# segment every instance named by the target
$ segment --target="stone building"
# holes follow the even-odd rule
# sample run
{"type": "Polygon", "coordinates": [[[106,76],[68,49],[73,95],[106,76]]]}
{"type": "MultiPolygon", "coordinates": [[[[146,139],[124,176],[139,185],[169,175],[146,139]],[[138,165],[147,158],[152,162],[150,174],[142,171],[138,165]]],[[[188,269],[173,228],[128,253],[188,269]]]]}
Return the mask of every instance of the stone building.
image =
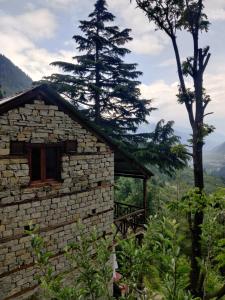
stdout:
{"type": "MultiPolygon", "coordinates": [[[[56,273],[65,270],[66,264],[62,250],[67,243],[74,240],[73,226],[79,219],[83,221],[87,234],[95,225],[101,234],[111,235],[111,226],[114,220],[114,203],[113,194],[114,176],[129,176],[143,178],[145,189],[143,206],[136,216],[143,220],[146,207],[146,180],[153,174],[123,151],[77,112],[72,105],[46,86],[42,85],[9,99],[3,99],[0,103],[0,296],[0,300],[19,299],[25,299],[38,288],[38,282],[33,278],[36,272],[30,244],[30,237],[25,234],[28,224],[39,225],[40,233],[48,243],[48,248],[53,254],[52,260],[56,273]]],[[[125,224],[117,205],[117,230],[121,230],[125,224]]],[[[129,210],[130,218],[135,211],[129,210]]]]}

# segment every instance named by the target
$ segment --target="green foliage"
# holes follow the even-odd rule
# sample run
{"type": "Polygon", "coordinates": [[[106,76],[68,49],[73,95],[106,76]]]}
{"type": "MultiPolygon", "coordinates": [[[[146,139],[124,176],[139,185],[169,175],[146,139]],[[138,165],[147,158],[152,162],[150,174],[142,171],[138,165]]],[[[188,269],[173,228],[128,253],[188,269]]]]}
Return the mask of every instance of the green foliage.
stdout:
{"type": "MultiPolygon", "coordinates": [[[[186,194],[194,185],[193,170],[189,167],[182,170],[177,171],[172,177],[161,173],[158,169],[151,166],[152,171],[153,169],[154,176],[148,183],[147,203],[149,212],[152,214],[158,213],[161,211],[161,207],[165,207],[165,204],[169,203],[174,199],[181,200],[186,194]]],[[[143,206],[143,189],[142,180],[140,179],[124,178],[120,177],[116,179],[115,186],[115,200],[119,202],[123,202],[128,204],[132,204],[141,207],[143,206]]],[[[206,194],[214,193],[217,189],[225,187],[225,181],[218,177],[209,175],[205,172],[205,190],[206,194]]]]}
{"type": "Polygon", "coordinates": [[[189,273],[190,269],[187,258],[182,253],[181,243],[184,237],[179,232],[179,224],[174,220],[167,218],[159,218],[156,216],[150,219],[144,239],[141,245],[138,245],[134,240],[122,241],[120,244],[120,250],[118,255],[120,270],[123,276],[123,282],[129,286],[129,294],[127,299],[145,299],[144,297],[152,297],[146,299],[151,299],[155,295],[160,295],[162,299],[177,300],[192,299],[186,289],[189,282],[189,273]]]}
{"type": "Polygon", "coordinates": [[[115,201],[136,205],[136,206],[141,207],[143,206],[143,187],[142,180],[140,179],[127,178],[120,177],[116,179],[115,192],[115,201]]]}
{"type": "Polygon", "coordinates": [[[160,171],[166,174],[170,175],[174,174],[177,169],[182,169],[186,166],[189,159],[190,159],[190,155],[184,146],[180,142],[180,138],[174,134],[173,123],[175,122],[171,121],[165,122],[164,120],[160,120],[157,124],[153,132],[148,133],[136,134],[131,136],[127,135],[123,136],[123,143],[129,151],[133,152],[136,157],[143,163],[152,165],[158,167],[160,171]]]}
{"type": "MultiPolygon", "coordinates": [[[[215,193],[208,195],[201,193],[197,189],[191,190],[182,198],[182,201],[173,201],[169,206],[170,209],[175,210],[187,216],[188,226],[192,232],[194,221],[194,215],[198,212],[204,212],[204,221],[201,227],[202,231],[201,235],[202,251],[203,252],[202,257],[198,261],[201,271],[201,277],[203,281],[204,296],[220,288],[225,280],[222,272],[221,272],[224,265],[224,251],[223,249],[224,233],[225,197],[225,188],[216,191],[215,193]]],[[[206,297],[205,299],[210,299],[206,297]]]]}
{"type": "Polygon", "coordinates": [[[119,271],[123,276],[120,283],[127,285],[129,288],[129,293],[125,299],[133,300],[138,299],[145,295],[144,287],[144,283],[143,279],[145,275],[150,275],[152,272],[150,264],[148,264],[146,260],[149,255],[148,250],[144,245],[140,246],[135,239],[130,239],[126,240],[121,240],[119,243],[119,250],[116,252],[119,265],[119,271]]]}
{"type": "Polygon", "coordinates": [[[199,18],[199,7],[200,5],[202,10],[205,6],[197,0],[187,0],[189,1],[181,0],[170,0],[172,1],[164,0],[136,0],[139,7],[146,12],[149,19],[151,21],[156,25],[156,29],[163,30],[170,36],[173,36],[177,30],[186,30],[192,33],[195,30],[199,30],[196,27],[196,21],[197,19],[200,31],[207,31],[210,24],[206,16],[202,11],[199,18]]]}
{"type": "MultiPolygon", "coordinates": [[[[150,217],[141,244],[133,237],[126,240],[118,240],[117,255],[119,271],[122,275],[119,284],[128,285],[127,294],[119,299],[135,300],[140,299],[155,299],[159,298],[163,300],[197,300],[189,292],[190,282],[191,257],[190,244],[191,237],[189,230],[193,222],[192,218],[197,211],[203,211],[205,216],[202,226],[201,240],[203,253],[199,263],[203,285],[204,299],[214,299],[213,295],[223,286],[224,282],[225,253],[224,249],[225,241],[224,237],[225,203],[225,189],[221,189],[212,194],[207,195],[196,190],[190,190],[181,199],[176,199],[161,207],[160,213],[150,217]]],[[[65,256],[70,263],[71,269],[59,275],[55,274],[51,261],[52,253],[47,251],[43,240],[35,231],[31,231],[32,239],[32,245],[40,271],[38,278],[44,291],[44,299],[68,300],[79,299],[97,299],[101,297],[109,300],[113,299],[109,291],[109,283],[112,278],[112,270],[110,263],[112,239],[99,238],[96,232],[87,235],[83,227],[79,224],[79,230],[75,230],[78,236],[77,241],[69,244],[64,248],[65,256]],[[67,282],[68,274],[75,268],[77,273],[72,282],[67,282]]]]}
{"type": "Polygon", "coordinates": [[[64,252],[65,257],[71,266],[68,270],[61,274],[56,274],[51,263],[52,252],[46,251],[47,247],[42,237],[37,234],[38,228],[29,232],[32,237],[31,245],[35,255],[36,263],[39,268],[39,275],[36,276],[41,285],[45,299],[64,300],[84,300],[88,299],[95,300],[102,296],[104,300],[109,300],[113,299],[110,293],[109,284],[112,279],[112,268],[110,264],[112,240],[105,238],[100,238],[95,230],[91,234],[87,235],[82,225],[78,224],[75,231],[76,233],[77,241],[69,244],[65,247],[64,252]],[[73,278],[72,282],[67,280],[73,278]],[[74,269],[77,273],[74,274],[74,269]]]}
{"type": "MultiPolygon", "coordinates": [[[[32,85],[32,81],[30,77],[28,76],[16,66],[7,58],[3,55],[0,54],[0,81],[2,96],[9,96],[26,89],[30,88],[32,85]]],[[[1,98],[1,93],[0,95],[0,100],[1,98]]]]}
{"type": "Polygon", "coordinates": [[[221,189],[212,194],[208,195],[199,193],[199,190],[191,190],[180,200],[169,201],[169,205],[161,208],[162,212],[158,215],[152,216],[149,220],[148,226],[141,245],[134,240],[121,241],[120,244],[118,259],[119,258],[120,271],[123,275],[122,282],[127,284],[130,288],[127,299],[137,299],[134,297],[140,297],[140,299],[153,299],[157,295],[166,300],[175,300],[194,299],[189,292],[190,282],[191,258],[190,243],[191,237],[189,233],[190,221],[197,211],[203,211],[205,216],[202,226],[202,232],[201,237],[203,253],[201,260],[198,261],[200,267],[203,283],[204,299],[221,299],[212,296],[216,291],[220,290],[224,283],[224,273],[225,259],[224,242],[225,189],[221,189]]]}

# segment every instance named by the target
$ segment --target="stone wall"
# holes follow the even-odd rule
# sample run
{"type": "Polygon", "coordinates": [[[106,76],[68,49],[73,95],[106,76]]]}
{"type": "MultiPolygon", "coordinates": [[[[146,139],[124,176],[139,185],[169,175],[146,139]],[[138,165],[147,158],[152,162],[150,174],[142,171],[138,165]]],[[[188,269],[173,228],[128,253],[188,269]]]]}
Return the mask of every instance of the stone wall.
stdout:
{"type": "Polygon", "coordinates": [[[113,199],[114,161],[113,154],[108,146],[102,142],[93,134],[84,128],[55,106],[46,104],[40,100],[36,100],[31,103],[19,108],[13,109],[0,116],[0,296],[0,300],[15,299],[24,299],[35,291],[37,283],[34,279],[35,270],[34,261],[30,245],[30,237],[24,233],[25,226],[32,222],[40,227],[40,232],[48,244],[48,249],[52,251],[54,255],[52,259],[56,272],[64,271],[67,266],[62,251],[67,243],[77,239],[73,228],[78,219],[83,221],[87,234],[95,225],[100,233],[110,234],[113,221],[113,199]],[[62,155],[61,174],[62,182],[58,182],[36,186],[30,185],[28,157],[24,156],[18,157],[10,155],[10,141],[23,141],[31,143],[53,143],[67,140],[76,140],[78,144],[77,155],[62,155]]]}

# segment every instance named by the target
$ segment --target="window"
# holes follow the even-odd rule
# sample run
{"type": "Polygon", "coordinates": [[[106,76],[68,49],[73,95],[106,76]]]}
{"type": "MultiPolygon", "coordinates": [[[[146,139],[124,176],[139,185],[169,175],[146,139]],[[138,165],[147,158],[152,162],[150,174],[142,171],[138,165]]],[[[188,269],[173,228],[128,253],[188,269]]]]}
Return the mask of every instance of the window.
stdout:
{"type": "Polygon", "coordinates": [[[42,182],[54,180],[60,180],[61,174],[60,170],[61,164],[61,146],[58,144],[51,144],[47,145],[43,144],[30,144],[28,147],[29,157],[30,173],[30,177],[32,182],[42,182]]]}
{"type": "Polygon", "coordinates": [[[70,154],[72,155],[77,153],[77,141],[68,140],[64,142],[64,151],[66,154],[70,154]]]}
{"type": "Polygon", "coordinates": [[[19,141],[11,141],[10,144],[10,154],[13,155],[25,155],[26,151],[25,144],[25,142],[21,141],[23,142],[19,141]]]}

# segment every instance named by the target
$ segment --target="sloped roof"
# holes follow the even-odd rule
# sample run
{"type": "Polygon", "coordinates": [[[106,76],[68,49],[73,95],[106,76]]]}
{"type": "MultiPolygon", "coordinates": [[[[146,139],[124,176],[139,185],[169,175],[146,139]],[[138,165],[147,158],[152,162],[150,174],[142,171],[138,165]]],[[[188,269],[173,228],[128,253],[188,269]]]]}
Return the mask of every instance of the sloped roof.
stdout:
{"type": "Polygon", "coordinates": [[[137,159],[117,145],[117,143],[103,133],[96,125],[85,118],[70,102],[66,100],[51,88],[44,84],[35,87],[26,91],[4,99],[0,100],[0,115],[12,109],[23,105],[32,102],[35,98],[38,99],[39,98],[45,100],[48,104],[56,105],[73,119],[81,124],[85,128],[90,131],[101,140],[111,147],[114,153],[114,162],[115,176],[125,176],[141,178],[150,178],[154,174],[147,168],[137,161],[137,159]]]}

